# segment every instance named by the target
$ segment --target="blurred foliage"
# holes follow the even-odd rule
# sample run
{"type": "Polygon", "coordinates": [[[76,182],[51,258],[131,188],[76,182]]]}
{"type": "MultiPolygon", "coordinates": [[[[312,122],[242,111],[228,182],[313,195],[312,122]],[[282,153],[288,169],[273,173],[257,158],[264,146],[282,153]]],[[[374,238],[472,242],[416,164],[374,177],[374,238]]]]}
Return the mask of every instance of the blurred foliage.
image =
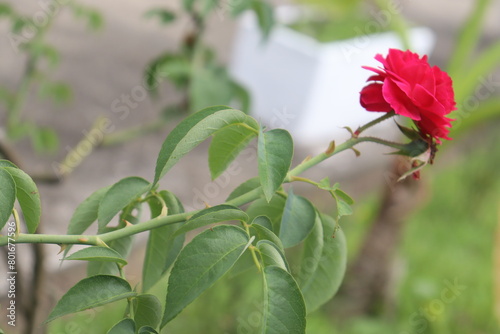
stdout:
{"type": "Polygon", "coordinates": [[[455,96],[457,103],[457,109],[451,116],[456,120],[449,134],[453,137],[460,135],[481,124],[500,117],[500,96],[498,88],[498,81],[493,73],[500,68],[500,41],[495,39],[487,45],[483,45],[481,37],[483,32],[484,17],[491,7],[491,0],[477,0],[468,19],[462,27],[455,48],[451,54],[447,69],[454,82],[455,96]]]}
{"type": "MultiPolygon", "coordinates": [[[[341,319],[331,322],[342,328],[341,333],[388,333],[387,327],[396,328],[403,333],[441,334],[456,333],[500,333],[493,315],[494,298],[492,249],[498,224],[498,208],[500,189],[500,151],[492,149],[500,144],[500,139],[495,128],[500,124],[495,122],[460,140],[460,153],[450,151],[438,157],[438,169],[426,170],[426,177],[432,196],[421,210],[414,213],[407,223],[405,233],[397,257],[399,282],[393,287],[397,292],[392,309],[387,310],[385,316],[377,318],[353,319],[346,322],[341,319]],[[442,312],[439,306],[443,291],[448,287],[447,283],[456,281],[466,287],[449,303],[445,303],[442,312]],[[350,328],[366,321],[376,324],[377,331],[357,331],[350,328]],[[437,311],[429,317],[422,316],[421,311],[429,308],[433,301],[437,311]]],[[[358,200],[354,208],[354,215],[344,219],[342,225],[346,233],[350,255],[354,257],[372,220],[379,201],[375,193],[358,200]]],[[[336,307],[342,307],[334,302],[323,309],[323,315],[334,314],[336,307]]],[[[332,333],[326,330],[315,333],[332,333]]]]}
{"type": "Polygon", "coordinates": [[[7,33],[7,38],[10,43],[13,52],[19,60],[25,60],[24,70],[21,76],[19,85],[13,90],[0,86],[0,100],[6,109],[6,133],[9,140],[16,141],[26,137],[30,138],[33,148],[39,153],[55,152],[58,148],[59,142],[56,132],[49,126],[42,126],[24,117],[26,103],[31,97],[30,93],[37,92],[40,99],[48,99],[57,104],[66,104],[72,101],[72,90],[66,83],[52,80],[51,75],[56,69],[60,61],[60,55],[57,49],[46,41],[46,35],[60,12],[66,7],[72,10],[75,17],[86,20],[90,29],[98,29],[104,24],[101,15],[95,10],[79,4],[73,1],[64,6],[54,1],[49,4],[45,4],[44,10],[36,13],[43,14],[44,20],[40,21],[40,15],[31,15],[22,14],[7,4],[0,4],[0,18],[8,20],[11,26],[11,31],[7,33]]]}
{"type": "Polygon", "coordinates": [[[168,50],[162,53],[150,62],[146,68],[145,73],[147,88],[154,98],[158,95],[159,88],[165,79],[171,83],[177,90],[178,94],[182,97],[180,102],[170,104],[164,107],[160,119],[145,125],[141,128],[135,128],[126,130],[109,135],[104,139],[104,144],[113,144],[132,139],[143,134],[162,127],[173,118],[190,114],[212,105],[228,105],[248,113],[251,101],[250,95],[245,88],[232,78],[227,69],[226,65],[221,63],[217,56],[216,49],[206,44],[204,40],[209,20],[215,15],[223,19],[227,16],[235,18],[247,11],[252,11],[256,15],[264,40],[268,37],[274,24],[273,10],[269,3],[263,0],[234,1],[218,0],[182,0],[182,10],[176,12],[168,7],[162,7],[152,8],[144,14],[145,18],[156,21],[166,28],[176,24],[182,19],[189,18],[189,23],[184,30],[179,47],[174,51],[168,50]]]}
{"type": "Polygon", "coordinates": [[[303,15],[296,23],[292,24],[292,28],[311,36],[321,42],[329,42],[348,39],[371,34],[393,31],[397,33],[401,39],[403,44],[408,48],[407,24],[392,1],[386,0],[378,0],[374,1],[358,0],[353,1],[341,0],[294,0],[298,3],[311,10],[306,10],[303,15]]]}
{"type": "MultiPolygon", "coordinates": [[[[231,78],[225,66],[219,63],[215,49],[205,44],[203,40],[208,22],[212,15],[237,17],[247,10],[253,11],[257,17],[264,37],[268,36],[274,23],[273,10],[267,2],[261,0],[239,1],[206,0],[182,0],[183,12],[176,13],[164,8],[154,8],[146,13],[145,17],[158,19],[162,25],[175,24],[178,17],[186,16],[190,18],[191,28],[186,30],[179,50],[175,52],[168,51],[162,54],[149,65],[146,72],[148,87],[153,93],[157,92],[159,78],[165,78],[172,82],[185,97],[176,110],[193,113],[209,105],[230,105],[236,103],[236,107],[248,112],[250,101],[250,97],[244,88],[231,78]]],[[[173,108],[165,108],[170,111],[173,108]]]]}
{"type": "Polygon", "coordinates": [[[325,11],[333,15],[342,15],[351,14],[359,9],[364,0],[295,0],[296,2],[306,4],[309,6],[314,7],[321,10],[321,11],[325,11]]]}

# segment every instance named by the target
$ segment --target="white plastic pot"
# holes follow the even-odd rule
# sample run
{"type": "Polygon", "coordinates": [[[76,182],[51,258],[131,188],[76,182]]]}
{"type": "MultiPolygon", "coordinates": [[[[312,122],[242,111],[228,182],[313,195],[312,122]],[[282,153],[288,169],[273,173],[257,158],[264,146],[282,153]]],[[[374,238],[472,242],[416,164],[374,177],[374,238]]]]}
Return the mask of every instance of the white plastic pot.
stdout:
{"type": "MultiPolygon", "coordinates": [[[[386,54],[389,48],[402,48],[401,42],[395,33],[389,32],[365,35],[353,39],[326,43],[321,43],[310,37],[282,25],[275,28],[267,41],[263,40],[253,13],[247,13],[241,18],[234,46],[230,68],[232,75],[249,90],[252,98],[251,114],[258,120],[272,128],[279,127],[289,130],[298,142],[307,145],[325,144],[325,140],[330,140],[345,132],[341,127],[348,126],[353,129],[381,115],[365,111],[359,104],[359,94],[371,72],[360,67],[364,65],[376,67],[380,65],[374,58],[377,53],[386,54]]],[[[422,54],[427,54],[432,50],[434,43],[434,34],[428,28],[415,28],[410,30],[409,36],[413,51],[422,54]]],[[[377,22],[375,21],[359,29],[374,30],[377,22]]]]}

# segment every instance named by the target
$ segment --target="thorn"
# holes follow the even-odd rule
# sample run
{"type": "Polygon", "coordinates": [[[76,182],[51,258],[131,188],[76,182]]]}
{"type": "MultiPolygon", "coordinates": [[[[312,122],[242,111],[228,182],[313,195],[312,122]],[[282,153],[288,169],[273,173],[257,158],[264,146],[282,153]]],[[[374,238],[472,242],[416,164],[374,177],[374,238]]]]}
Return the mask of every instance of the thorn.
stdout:
{"type": "Polygon", "coordinates": [[[350,133],[352,137],[356,138],[359,134],[359,129],[354,132],[353,131],[350,127],[346,126],[342,128],[346,129],[349,133],[350,133]]]}
{"type": "Polygon", "coordinates": [[[309,155],[301,162],[303,163],[308,161],[311,160],[312,157],[309,155]]]}
{"type": "Polygon", "coordinates": [[[357,158],[358,157],[361,155],[360,151],[356,150],[358,149],[352,148],[351,148],[355,154],[357,158]]]}
{"type": "Polygon", "coordinates": [[[125,227],[133,226],[133,224],[132,224],[128,221],[124,219],[121,220],[125,223],[125,227]]]}
{"type": "Polygon", "coordinates": [[[336,141],[331,141],[329,144],[329,145],[326,151],[325,150],[325,154],[330,155],[334,152],[336,147],[335,142],[336,141]]]}
{"type": "Polygon", "coordinates": [[[213,207],[207,203],[208,202],[203,202],[205,206],[206,209],[213,207]]]}
{"type": "Polygon", "coordinates": [[[62,253],[67,248],[67,244],[58,244],[59,247],[60,245],[60,249],[58,253],[56,254],[58,255],[62,253]]]}
{"type": "Polygon", "coordinates": [[[76,240],[80,242],[82,243],[84,243],[88,242],[88,239],[86,238],[80,238],[76,240]]]}

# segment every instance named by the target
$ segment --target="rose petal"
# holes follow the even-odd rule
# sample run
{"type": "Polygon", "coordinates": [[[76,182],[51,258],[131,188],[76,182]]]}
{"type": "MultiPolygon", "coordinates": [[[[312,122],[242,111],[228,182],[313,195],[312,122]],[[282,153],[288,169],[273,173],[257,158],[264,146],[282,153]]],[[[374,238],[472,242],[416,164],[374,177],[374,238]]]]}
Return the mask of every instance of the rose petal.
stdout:
{"type": "Polygon", "coordinates": [[[365,109],[369,111],[373,111],[388,112],[392,110],[390,105],[384,98],[382,94],[382,83],[373,83],[365,87],[364,87],[360,94],[360,103],[365,109]]]}
{"type": "Polygon", "coordinates": [[[434,96],[421,85],[417,84],[414,88],[412,96],[412,101],[418,106],[423,109],[425,109],[432,113],[437,114],[442,116],[446,114],[446,111],[443,105],[437,100],[435,96],[434,96]]]}
{"type": "Polygon", "coordinates": [[[414,105],[407,95],[391,80],[385,80],[383,86],[382,91],[384,99],[388,102],[396,114],[411,118],[412,119],[417,121],[421,119],[420,113],[418,108],[414,105]]]}
{"type": "Polygon", "coordinates": [[[398,114],[413,119],[422,135],[431,138],[440,144],[440,138],[449,139],[448,135],[452,119],[444,117],[456,108],[456,104],[451,79],[447,73],[441,70],[437,66],[431,67],[428,63],[428,59],[425,55],[421,57],[417,54],[410,51],[403,51],[390,48],[386,57],[378,53],[374,58],[381,63],[384,68],[362,67],[376,73],[366,81],[376,82],[364,88],[361,93],[360,101],[363,107],[369,111],[385,111],[389,109],[388,105],[398,114]]]}

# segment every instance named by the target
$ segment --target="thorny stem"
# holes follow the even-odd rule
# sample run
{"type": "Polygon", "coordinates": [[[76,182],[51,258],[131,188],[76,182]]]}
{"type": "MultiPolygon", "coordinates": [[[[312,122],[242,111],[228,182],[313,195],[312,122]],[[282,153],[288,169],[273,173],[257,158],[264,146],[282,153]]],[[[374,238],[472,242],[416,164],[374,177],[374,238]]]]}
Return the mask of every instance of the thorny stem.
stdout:
{"type": "MultiPolygon", "coordinates": [[[[182,223],[201,210],[196,210],[191,212],[157,217],[145,222],[134,225],[130,225],[120,229],[105,233],[96,235],[55,235],[33,234],[26,234],[20,233],[15,240],[10,239],[10,242],[19,243],[36,243],[57,244],[61,245],[66,244],[78,244],[102,246],[107,247],[108,242],[168,225],[182,223]]],[[[297,178],[300,174],[334,155],[346,150],[351,149],[356,145],[363,142],[372,142],[398,149],[402,148],[403,144],[393,142],[373,137],[358,137],[354,136],[345,142],[335,147],[335,149],[324,152],[303,162],[290,171],[285,179],[287,183],[295,181],[303,181],[305,178],[297,178]]],[[[238,207],[258,199],[263,195],[263,188],[259,187],[225,203],[231,205],[238,207]]],[[[9,241],[7,236],[0,236],[0,246],[6,245],[9,241]]],[[[373,122],[368,123],[373,125],[389,117],[385,115],[373,122]]],[[[369,128],[365,126],[361,130],[369,128]]]]}
{"type": "Polygon", "coordinates": [[[336,154],[337,154],[348,149],[352,149],[356,145],[363,142],[371,142],[398,149],[402,149],[405,145],[398,143],[389,141],[374,137],[353,137],[348,140],[340,145],[336,146],[334,150],[330,152],[325,152],[321,153],[314,157],[300,164],[290,171],[289,172],[284,182],[290,182],[299,175],[305,171],[336,154]]]}
{"type": "Polygon", "coordinates": [[[363,126],[358,128],[355,132],[355,135],[358,136],[364,131],[373,126],[379,123],[391,118],[396,115],[394,111],[390,111],[382,116],[368,123],[363,126]]]}

